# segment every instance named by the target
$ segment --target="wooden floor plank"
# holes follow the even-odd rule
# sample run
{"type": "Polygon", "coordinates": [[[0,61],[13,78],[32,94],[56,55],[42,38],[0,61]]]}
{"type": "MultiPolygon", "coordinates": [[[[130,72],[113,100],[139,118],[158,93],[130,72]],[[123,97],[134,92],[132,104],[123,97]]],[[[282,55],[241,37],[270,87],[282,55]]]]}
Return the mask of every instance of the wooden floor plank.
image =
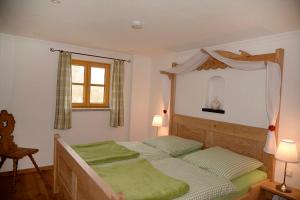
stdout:
{"type": "Polygon", "coordinates": [[[38,173],[34,172],[29,173],[19,174],[17,178],[17,183],[15,188],[12,187],[12,176],[0,176],[0,199],[3,200],[62,200],[61,198],[52,194],[53,182],[53,170],[43,170],[41,173],[41,177],[38,173]]]}

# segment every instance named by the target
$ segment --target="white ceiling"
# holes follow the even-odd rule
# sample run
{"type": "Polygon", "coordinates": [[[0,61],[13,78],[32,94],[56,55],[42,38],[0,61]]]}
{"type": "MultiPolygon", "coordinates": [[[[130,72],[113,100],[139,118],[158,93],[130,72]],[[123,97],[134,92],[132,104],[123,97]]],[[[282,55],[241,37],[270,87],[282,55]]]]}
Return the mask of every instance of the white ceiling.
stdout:
{"type": "Polygon", "coordinates": [[[300,29],[300,0],[60,0],[61,4],[54,4],[47,0],[0,0],[0,32],[74,44],[94,48],[101,48],[133,53],[152,54],[168,51],[178,51],[257,37],[300,29]],[[136,19],[141,20],[145,27],[140,30],[131,29],[131,22],[136,19]]]}

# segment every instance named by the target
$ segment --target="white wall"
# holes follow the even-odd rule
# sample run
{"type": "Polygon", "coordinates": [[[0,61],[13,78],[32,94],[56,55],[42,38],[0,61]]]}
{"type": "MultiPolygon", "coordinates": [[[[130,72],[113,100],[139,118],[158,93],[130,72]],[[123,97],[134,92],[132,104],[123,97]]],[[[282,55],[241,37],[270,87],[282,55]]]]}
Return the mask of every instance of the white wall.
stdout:
{"type": "MultiPolygon", "coordinates": [[[[158,56],[152,58],[151,78],[151,82],[150,97],[151,97],[150,102],[150,107],[149,112],[151,120],[152,119],[154,115],[163,115],[163,110],[162,93],[162,89],[161,91],[162,85],[160,75],[160,70],[166,67],[170,67],[172,64],[174,58],[172,53],[169,53],[169,54],[158,56]]],[[[167,135],[168,133],[168,127],[159,127],[158,131],[158,135],[167,135]]],[[[155,136],[156,131],[154,127],[152,127],[150,123],[149,126],[149,130],[152,130],[151,135],[155,136]]]]}
{"type": "Polygon", "coordinates": [[[151,136],[149,131],[148,126],[151,122],[149,114],[149,106],[150,94],[149,92],[151,84],[150,80],[151,66],[151,58],[137,55],[133,56],[132,87],[131,109],[130,128],[130,141],[140,141],[151,136]]]}
{"type": "Polygon", "coordinates": [[[176,88],[176,101],[175,112],[179,114],[210,119],[215,119],[223,121],[259,127],[267,127],[267,118],[265,102],[265,87],[261,87],[265,85],[266,70],[252,71],[240,71],[232,69],[228,69],[222,70],[218,70],[198,71],[189,73],[185,75],[180,75],[177,77],[176,88]],[[208,79],[216,75],[225,78],[224,105],[225,114],[220,114],[204,112],[201,109],[205,107],[208,87],[208,79]]]}
{"type": "MultiPolygon", "coordinates": [[[[267,127],[267,118],[264,101],[265,83],[264,79],[265,75],[265,71],[249,72],[241,72],[230,70],[219,70],[215,71],[207,71],[195,72],[178,77],[176,101],[176,112],[182,114],[244,124],[261,127],[267,127]],[[226,85],[225,93],[226,115],[221,115],[205,113],[201,113],[201,107],[205,104],[206,86],[206,80],[213,75],[221,75],[225,77],[226,85]],[[194,86],[191,88],[186,88],[191,85],[194,86]]],[[[216,49],[234,51],[243,50],[253,54],[257,54],[273,52],[278,48],[285,48],[285,57],[282,88],[282,92],[281,111],[279,133],[279,139],[287,138],[295,140],[298,145],[298,149],[300,149],[300,94],[299,90],[300,82],[300,31],[281,34],[248,40],[210,47],[208,49],[216,49]]],[[[154,82],[158,81],[159,77],[158,71],[165,67],[170,67],[172,62],[182,62],[193,54],[196,50],[179,52],[157,57],[153,59],[152,80],[154,82]]],[[[151,101],[150,110],[157,111],[162,109],[161,91],[158,83],[151,90],[153,99],[151,101]]],[[[287,178],[287,184],[300,188],[300,164],[289,164],[288,169],[293,171],[293,178],[287,178]]],[[[275,180],[282,181],[283,164],[277,161],[275,180]]]]}
{"type": "MultiPolygon", "coordinates": [[[[124,91],[125,113],[125,123],[124,127],[118,128],[113,128],[109,127],[109,111],[73,111],[73,128],[65,131],[59,131],[53,129],[55,109],[56,75],[57,71],[58,53],[51,53],[48,48],[62,49],[125,59],[132,59],[131,55],[127,54],[103,50],[92,49],[64,44],[21,37],[3,34],[0,35],[0,109],[5,109],[14,114],[16,122],[15,132],[14,130],[15,142],[20,146],[37,148],[41,151],[34,156],[39,166],[52,165],[53,143],[53,133],[59,133],[70,143],[81,143],[94,141],[111,139],[118,140],[129,140],[129,128],[135,129],[135,124],[130,124],[130,109],[131,99],[138,104],[138,98],[142,97],[148,99],[148,90],[149,84],[145,79],[145,83],[136,88],[141,79],[138,74],[147,77],[143,70],[149,70],[149,61],[145,58],[140,60],[138,64],[126,64],[125,69],[125,84],[124,91]],[[131,98],[131,86],[134,85],[133,98],[131,98]],[[133,75],[132,68],[136,68],[133,75]]],[[[147,113],[149,106],[140,106],[138,111],[133,109],[135,118],[140,120],[144,123],[148,118],[148,114],[138,115],[138,113],[147,113]]],[[[28,158],[26,158],[20,161],[20,168],[29,168],[33,167],[28,158]]],[[[103,60],[95,58],[78,56],[74,55],[73,58],[109,62],[109,60],[103,60]]],[[[1,171],[12,170],[11,160],[6,162],[1,171]]],[[[147,135],[147,130],[143,129],[143,134],[147,135]]],[[[137,135],[142,128],[138,128],[137,135]]],[[[135,136],[131,135],[131,137],[136,138],[135,136]]]]}

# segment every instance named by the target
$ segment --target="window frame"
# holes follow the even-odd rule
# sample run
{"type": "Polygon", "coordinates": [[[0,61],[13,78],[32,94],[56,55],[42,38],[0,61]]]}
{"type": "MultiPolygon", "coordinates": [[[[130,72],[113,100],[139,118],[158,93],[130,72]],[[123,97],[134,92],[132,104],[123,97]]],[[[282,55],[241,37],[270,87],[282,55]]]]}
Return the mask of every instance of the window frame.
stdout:
{"type": "Polygon", "coordinates": [[[72,109],[84,109],[105,108],[109,108],[110,102],[110,71],[111,65],[107,63],[103,63],[90,61],[73,59],[71,60],[71,67],[73,66],[72,65],[76,65],[83,66],[84,68],[84,83],[73,83],[73,80],[72,82],[72,86],[75,85],[82,85],[83,87],[83,103],[72,103],[72,109]],[[104,92],[103,103],[90,103],[90,90],[91,86],[100,86],[104,87],[104,92]],[[94,68],[100,68],[105,69],[104,84],[92,84],[91,81],[91,70],[92,66],[94,68]]]}

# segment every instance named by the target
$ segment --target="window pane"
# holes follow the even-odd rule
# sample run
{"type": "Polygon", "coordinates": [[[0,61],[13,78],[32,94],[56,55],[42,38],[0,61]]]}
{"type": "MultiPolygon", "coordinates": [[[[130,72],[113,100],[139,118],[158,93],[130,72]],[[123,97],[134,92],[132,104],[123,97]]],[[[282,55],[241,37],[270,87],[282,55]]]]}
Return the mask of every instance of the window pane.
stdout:
{"type": "Polygon", "coordinates": [[[91,86],[90,91],[90,103],[103,103],[104,101],[104,87],[100,86],[91,86]]]}
{"type": "Polygon", "coordinates": [[[84,66],[74,65],[72,65],[72,82],[75,83],[84,83],[84,66]]]}
{"type": "Polygon", "coordinates": [[[83,92],[84,90],[83,85],[72,85],[72,103],[83,103],[83,92]]]}
{"type": "Polygon", "coordinates": [[[91,84],[100,84],[104,85],[105,75],[105,68],[101,68],[93,67],[91,69],[91,84]]]}

